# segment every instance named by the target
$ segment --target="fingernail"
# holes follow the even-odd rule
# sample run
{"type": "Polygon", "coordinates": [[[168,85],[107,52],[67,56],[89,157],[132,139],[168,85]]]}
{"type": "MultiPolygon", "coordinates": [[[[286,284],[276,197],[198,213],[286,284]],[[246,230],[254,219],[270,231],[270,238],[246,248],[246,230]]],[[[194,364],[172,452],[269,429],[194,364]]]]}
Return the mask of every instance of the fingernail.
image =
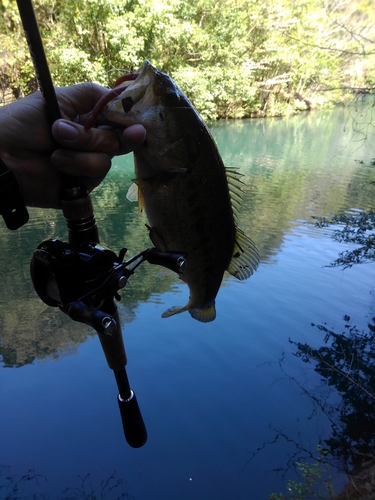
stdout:
{"type": "Polygon", "coordinates": [[[67,140],[74,140],[78,138],[79,134],[79,132],[76,127],[66,122],[62,121],[60,122],[59,123],[59,131],[60,139],[67,140]]]}

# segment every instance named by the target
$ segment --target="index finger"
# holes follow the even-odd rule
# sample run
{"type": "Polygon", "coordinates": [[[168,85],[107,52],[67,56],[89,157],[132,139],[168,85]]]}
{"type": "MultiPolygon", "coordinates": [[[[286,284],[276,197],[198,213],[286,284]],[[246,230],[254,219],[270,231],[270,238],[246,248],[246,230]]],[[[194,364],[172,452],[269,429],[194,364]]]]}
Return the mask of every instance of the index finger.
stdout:
{"type": "Polygon", "coordinates": [[[62,116],[71,120],[75,120],[77,116],[89,113],[102,96],[111,91],[97,84],[90,82],[86,82],[84,83],[62,88],[56,88],[56,93],[62,116]]]}

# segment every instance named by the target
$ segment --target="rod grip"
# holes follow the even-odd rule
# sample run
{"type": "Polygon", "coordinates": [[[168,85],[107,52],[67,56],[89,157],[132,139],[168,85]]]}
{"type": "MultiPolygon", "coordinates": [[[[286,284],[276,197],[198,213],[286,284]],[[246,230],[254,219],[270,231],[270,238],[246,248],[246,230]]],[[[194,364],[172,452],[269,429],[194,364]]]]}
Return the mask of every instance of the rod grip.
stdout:
{"type": "Polygon", "coordinates": [[[129,399],[122,399],[120,395],[117,396],[125,438],[127,442],[131,447],[136,448],[142,447],[147,442],[147,431],[139,407],[135,393],[131,390],[129,399]]]}

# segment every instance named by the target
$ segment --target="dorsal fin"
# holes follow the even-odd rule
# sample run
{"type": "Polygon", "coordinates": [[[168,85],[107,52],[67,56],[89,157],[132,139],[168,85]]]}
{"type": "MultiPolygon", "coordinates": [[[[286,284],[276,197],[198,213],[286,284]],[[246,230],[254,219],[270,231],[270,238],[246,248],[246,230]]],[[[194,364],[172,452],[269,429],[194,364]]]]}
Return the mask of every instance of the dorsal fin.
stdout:
{"type": "Polygon", "coordinates": [[[240,280],[244,280],[250,277],[259,265],[260,259],[259,253],[253,241],[249,238],[237,227],[236,228],[235,241],[231,260],[227,270],[232,275],[240,280]]]}
{"type": "Polygon", "coordinates": [[[233,212],[234,216],[237,217],[241,204],[242,200],[243,188],[244,184],[241,180],[241,178],[244,175],[240,173],[234,168],[226,167],[226,173],[229,190],[233,212]]]}

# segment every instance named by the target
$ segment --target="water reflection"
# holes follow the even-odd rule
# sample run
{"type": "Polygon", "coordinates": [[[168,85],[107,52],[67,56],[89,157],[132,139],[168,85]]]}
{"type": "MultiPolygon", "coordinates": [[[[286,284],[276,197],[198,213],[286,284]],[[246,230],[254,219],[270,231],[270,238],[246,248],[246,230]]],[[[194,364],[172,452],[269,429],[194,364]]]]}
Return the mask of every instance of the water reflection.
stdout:
{"type": "MultiPolygon", "coordinates": [[[[312,387],[306,381],[301,383],[296,377],[290,375],[290,380],[297,385],[311,400],[315,413],[322,412],[327,418],[331,426],[331,434],[328,438],[320,440],[319,448],[325,454],[317,458],[307,449],[296,442],[282,431],[274,429],[275,433],[273,444],[281,438],[294,443],[296,451],[293,460],[302,474],[302,483],[288,482],[287,489],[291,491],[305,492],[314,498],[321,484],[331,486],[331,467],[344,472],[350,477],[350,481],[337,498],[331,493],[322,497],[344,499],[357,497],[357,492],[361,491],[367,498],[371,498],[375,487],[374,475],[375,437],[375,317],[371,318],[366,330],[360,330],[348,315],[343,316],[344,325],[342,333],[337,333],[326,324],[312,325],[324,334],[323,345],[315,348],[310,343],[288,340],[296,349],[294,355],[305,363],[313,366],[314,370],[320,377],[319,385],[312,387]]],[[[360,245],[355,249],[341,252],[338,258],[326,267],[341,267],[346,269],[358,264],[374,261],[374,213],[355,210],[344,214],[335,214],[329,218],[315,218],[318,227],[329,227],[335,225],[332,237],[335,241],[360,245]]],[[[279,361],[281,371],[286,374],[283,356],[279,361]]],[[[289,492],[285,498],[295,498],[289,492]]],[[[255,452],[252,458],[259,453],[261,449],[255,452]]]]}
{"type": "MultiPolygon", "coordinates": [[[[119,308],[129,360],[129,372],[149,431],[148,445],[135,452],[124,444],[113,382],[98,341],[87,326],[73,323],[59,311],[42,305],[32,288],[28,270],[33,250],[47,237],[66,238],[65,222],[58,212],[31,210],[31,222],[15,234],[1,229],[0,347],[3,357],[0,389],[5,411],[0,413],[0,427],[4,429],[1,462],[12,466],[12,475],[22,474],[31,467],[48,478],[48,498],[72,484],[77,473],[105,480],[115,468],[128,482],[125,489],[137,498],[152,498],[157,490],[165,500],[174,500],[178,491],[181,499],[213,497],[218,500],[258,498],[266,499],[271,491],[282,491],[280,476],[270,472],[284,468],[288,477],[295,459],[315,456],[317,442],[330,439],[333,430],[329,417],[303,390],[305,381],[312,390],[323,376],[289,352],[299,344],[321,348],[320,329],[309,327],[312,321],[338,332],[337,320],[353,308],[352,323],[359,332],[367,331],[369,309],[374,317],[373,280],[368,266],[356,266],[345,271],[326,267],[345,246],[329,238],[334,230],[305,223],[312,217],[355,208],[366,211],[374,206],[374,170],[367,160],[375,155],[366,143],[361,151],[350,141],[353,134],[341,109],[280,120],[259,120],[215,125],[212,129],[228,166],[240,166],[247,183],[240,220],[241,227],[254,239],[263,257],[259,271],[246,283],[228,279],[218,294],[218,319],[211,325],[196,324],[188,315],[161,320],[161,312],[176,303],[176,294],[189,294],[186,286],[171,278],[157,278],[155,268],[144,263],[124,289],[119,308]],[[248,460],[256,449],[266,450],[248,460]],[[292,376],[300,385],[289,383],[292,376]]],[[[133,175],[132,157],[119,158],[105,182],[95,191],[93,198],[102,244],[117,252],[126,245],[130,256],[150,245],[144,219],[125,196],[133,175]]],[[[338,393],[330,403],[341,403],[338,393]]]]}
{"type": "MultiPolygon", "coordinates": [[[[66,486],[61,492],[53,496],[57,500],[94,500],[98,499],[103,500],[109,500],[134,499],[134,497],[128,493],[125,480],[119,477],[118,473],[115,471],[105,479],[92,478],[89,473],[82,477],[78,476],[72,480],[71,484],[66,486]]],[[[32,469],[29,470],[22,474],[14,474],[10,466],[0,465],[0,490],[1,498],[8,500],[45,500],[49,498],[45,488],[48,483],[48,478],[32,469]]]]}
{"type": "Polygon", "coordinates": [[[288,430],[269,424],[273,437],[250,453],[250,457],[244,466],[244,471],[251,467],[253,461],[263,454],[276,453],[281,442],[285,448],[291,450],[283,462],[274,471],[285,477],[290,477],[290,472],[295,471],[295,480],[287,484],[286,494],[274,498],[290,499],[298,498],[292,494],[300,494],[299,498],[333,498],[342,500],[357,498],[358,492],[362,492],[364,498],[371,500],[375,486],[375,430],[375,317],[371,318],[366,329],[359,329],[348,315],[344,315],[341,334],[324,324],[312,324],[322,335],[315,336],[314,340],[318,347],[314,347],[312,343],[295,341],[292,337],[289,342],[293,348],[293,356],[307,365],[306,369],[293,372],[286,351],[282,353],[277,363],[283,376],[300,390],[300,395],[306,396],[310,402],[310,414],[308,418],[312,425],[317,425],[320,419],[319,415],[324,415],[331,429],[326,437],[320,436],[316,450],[312,448],[305,435],[299,433],[299,417],[296,421],[296,429],[288,430]],[[336,492],[344,488],[340,495],[328,494],[328,488],[334,485],[336,492]],[[311,376],[311,367],[318,376],[311,376]],[[291,483],[295,488],[289,489],[291,483]],[[347,485],[347,477],[351,479],[347,485]]]}
{"type": "Polygon", "coordinates": [[[347,212],[340,214],[335,214],[329,218],[323,217],[313,217],[317,226],[322,227],[336,226],[331,238],[339,242],[348,243],[352,245],[356,245],[353,249],[340,252],[338,258],[330,264],[330,267],[341,267],[345,269],[349,268],[356,264],[370,263],[375,261],[375,213],[371,211],[352,210],[351,212],[347,212]]]}
{"type": "Polygon", "coordinates": [[[323,411],[328,415],[332,425],[332,436],[324,441],[332,456],[336,458],[340,469],[350,474],[359,469],[375,457],[375,389],[375,317],[369,322],[367,331],[360,331],[352,322],[350,316],[344,316],[343,333],[337,333],[326,325],[316,325],[318,329],[324,333],[324,345],[318,348],[314,348],[308,344],[291,341],[297,348],[295,355],[305,363],[313,364],[315,370],[321,377],[321,390],[314,390],[314,397],[318,402],[323,411]],[[325,390],[328,386],[331,391],[336,391],[340,398],[339,404],[330,402],[331,394],[325,390]]]}
{"type": "Polygon", "coordinates": [[[14,300],[11,305],[4,309],[1,326],[2,330],[2,335],[0,347],[0,355],[4,367],[20,367],[42,359],[55,360],[78,351],[76,347],[94,333],[88,327],[76,324],[58,310],[50,308],[41,302],[39,298],[23,302],[14,300]]]}
{"type": "MultiPolygon", "coordinates": [[[[212,125],[212,130],[226,165],[239,167],[244,176],[246,186],[239,220],[240,226],[254,241],[259,249],[263,261],[272,260],[281,247],[286,236],[293,228],[293,221],[308,220],[311,215],[324,215],[354,206],[366,209],[371,205],[375,194],[374,171],[368,163],[369,153],[366,144],[359,152],[357,145],[350,142],[353,132],[349,126],[346,112],[342,107],[335,110],[317,113],[310,113],[288,119],[250,120],[212,125]],[[367,163],[359,163],[363,157],[367,163]]],[[[2,251],[0,259],[3,281],[0,303],[1,331],[2,344],[0,348],[6,364],[19,365],[64,349],[72,343],[82,342],[89,333],[81,327],[70,327],[57,311],[49,312],[34,294],[28,273],[29,264],[33,250],[42,240],[51,237],[63,238],[66,233],[65,222],[60,213],[51,211],[31,210],[31,222],[15,234],[0,228],[2,251]]],[[[125,198],[133,175],[132,157],[117,158],[110,175],[94,194],[94,203],[102,243],[117,252],[124,246],[128,246],[130,255],[150,246],[144,217],[138,215],[138,209],[125,198]]],[[[144,264],[137,272],[136,279],[131,279],[123,295],[124,322],[133,322],[139,303],[156,300],[164,293],[176,289],[175,278],[157,279],[155,269],[144,264]]]]}

